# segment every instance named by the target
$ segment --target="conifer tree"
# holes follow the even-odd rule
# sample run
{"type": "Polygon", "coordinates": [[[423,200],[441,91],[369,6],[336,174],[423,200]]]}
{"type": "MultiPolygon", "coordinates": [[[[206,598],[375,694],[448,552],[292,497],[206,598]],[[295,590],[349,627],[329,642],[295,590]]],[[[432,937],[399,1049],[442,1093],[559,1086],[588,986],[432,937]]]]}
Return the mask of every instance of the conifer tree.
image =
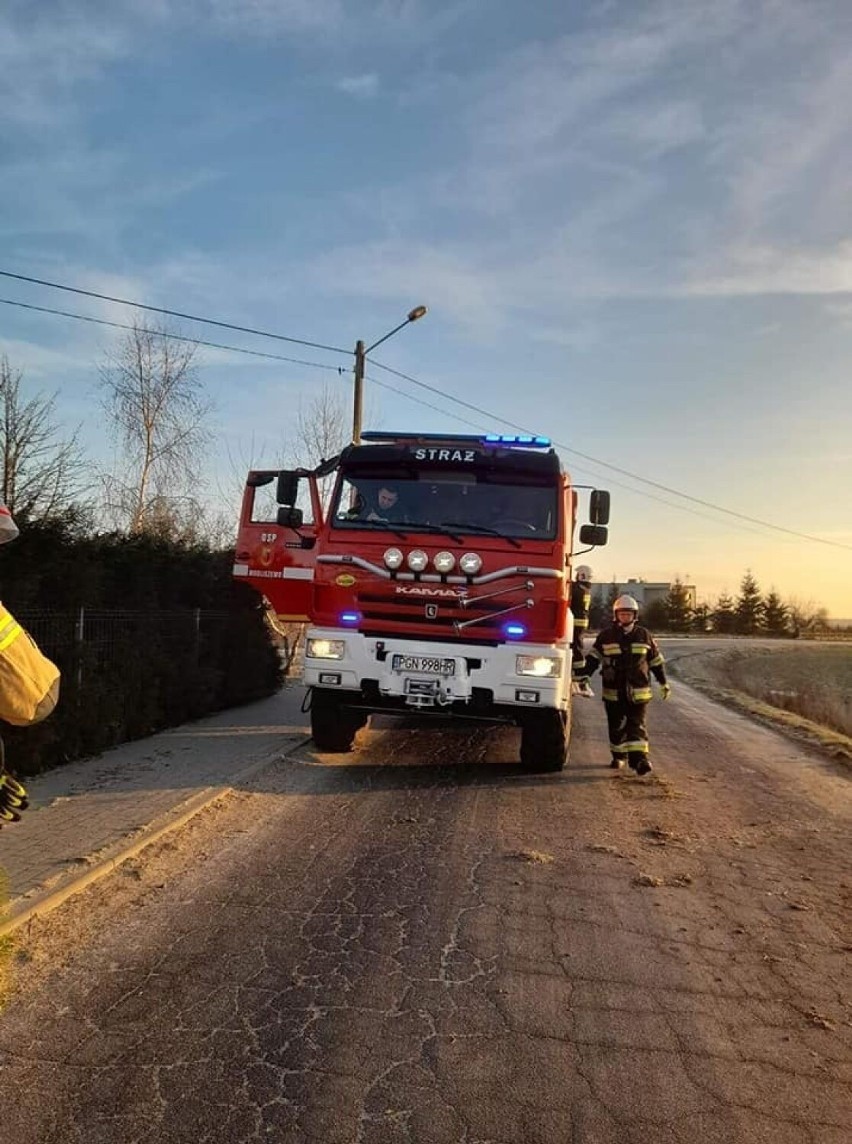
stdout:
{"type": "Polygon", "coordinates": [[[736,605],[736,623],[735,630],[739,633],[745,635],[754,635],[762,629],[764,614],[764,605],[761,592],[757,582],[751,571],[747,570],[741,582],[739,595],[736,605]]]}
{"type": "Polygon", "coordinates": [[[723,592],[718,599],[713,614],[713,625],[716,632],[723,634],[732,634],[736,629],[736,614],[734,601],[728,592],[723,592]]]}
{"type": "Polygon", "coordinates": [[[670,587],[670,591],[665,601],[667,616],[667,625],[670,631],[681,632],[688,631],[692,623],[693,611],[689,590],[677,577],[670,587]]]}
{"type": "Polygon", "coordinates": [[[789,619],[787,606],[783,602],[774,587],[765,598],[763,621],[766,634],[774,636],[783,636],[789,634],[789,619]]]}

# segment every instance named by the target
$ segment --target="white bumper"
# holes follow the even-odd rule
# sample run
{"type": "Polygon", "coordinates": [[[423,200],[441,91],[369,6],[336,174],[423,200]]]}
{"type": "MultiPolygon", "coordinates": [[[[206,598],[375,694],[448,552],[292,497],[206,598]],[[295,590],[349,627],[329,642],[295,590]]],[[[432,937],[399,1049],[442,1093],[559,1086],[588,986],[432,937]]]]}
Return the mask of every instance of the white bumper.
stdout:
{"type": "Polygon", "coordinates": [[[470,703],[474,688],[490,690],[495,704],[512,706],[568,709],[571,690],[571,653],[569,644],[547,645],[513,642],[494,647],[453,642],[420,641],[412,639],[366,637],[350,630],[310,628],[307,632],[304,677],[305,685],[360,692],[363,680],[376,680],[382,698],[403,699],[409,707],[445,707],[454,702],[470,703]],[[548,677],[517,674],[518,656],[558,659],[556,674],[548,677]],[[346,642],[343,656],[336,659],[316,658],[307,654],[312,639],[346,642]],[[421,657],[443,667],[452,661],[452,672],[411,669],[410,657],[421,657]],[[408,662],[394,658],[407,657],[408,662]]]}

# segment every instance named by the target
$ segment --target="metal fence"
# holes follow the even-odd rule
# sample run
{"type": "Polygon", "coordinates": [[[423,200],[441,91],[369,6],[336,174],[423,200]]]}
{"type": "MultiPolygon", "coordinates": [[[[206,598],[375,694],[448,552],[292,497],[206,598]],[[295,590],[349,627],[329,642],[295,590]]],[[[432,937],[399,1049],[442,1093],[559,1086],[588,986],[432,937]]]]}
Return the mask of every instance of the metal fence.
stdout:
{"type": "Polygon", "coordinates": [[[64,659],[85,648],[98,652],[98,660],[112,665],[130,643],[154,639],[160,644],[194,648],[200,653],[206,640],[220,633],[228,618],[228,612],[197,609],[171,610],[118,610],[88,609],[81,607],[73,611],[23,610],[15,613],[18,620],[29,632],[48,656],[64,659]]]}
{"type": "MultiPolygon", "coordinates": [[[[78,687],[83,687],[85,672],[108,670],[120,665],[130,646],[135,643],[154,643],[166,652],[179,648],[185,653],[192,651],[198,660],[218,642],[229,619],[229,612],[199,609],[163,610],[92,609],[81,607],[72,611],[34,610],[15,611],[16,617],[32,636],[46,655],[55,660],[68,672],[72,672],[78,687]]],[[[270,637],[278,647],[285,674],[295,674],[300,667],[303,625],[269,623],[270,637]]]]}

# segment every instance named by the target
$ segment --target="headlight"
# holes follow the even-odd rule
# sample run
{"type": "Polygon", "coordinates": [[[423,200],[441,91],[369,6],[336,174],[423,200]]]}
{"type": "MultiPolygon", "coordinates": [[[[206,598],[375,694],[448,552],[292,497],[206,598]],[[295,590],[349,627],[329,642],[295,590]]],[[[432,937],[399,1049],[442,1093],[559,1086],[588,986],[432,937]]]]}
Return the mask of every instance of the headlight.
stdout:
{"type": "Polygon", "coordinates": [[[466,553],[460,558],[459,566],[462,572],[467,575],[474,575],[479,572],[482,566],[482,559],[477,553],[466,553]]]}
{"type": "Polygon", "coordinates": [[[421,550],[415,549],[409,553],[407,560],[408,566],[413,572],[422,572],[428,566],[428,558],[426,553],[421,550]]]}
{"type": "Polygon", "coordinates": [[[312,658],[338,660],[344,657],[346,644],[344,640],[340,640],[320,638],[311,638],[307,640],[306,656],[312,658]]]}
{"type": "Polygon", "coordinates": [[[455,557],[450,551],[441,551],[435,555],[433,562],[437,571],[442,574],[446,574],[452,571],[456,562],[455,557]]]}
{"type": "Polygon", "coordinates": [[[403,562],[403,554],[398,548],[392,547],[385,551],[383,558],[386,567],[392,571],[399,569],[403,562]]]}
{"type": "Polygon", "coordinates": [[[516,656],[516,674],[526,676],[532,676],[541,678],[559,676],[562,662],[556,657],[516,656]]]}

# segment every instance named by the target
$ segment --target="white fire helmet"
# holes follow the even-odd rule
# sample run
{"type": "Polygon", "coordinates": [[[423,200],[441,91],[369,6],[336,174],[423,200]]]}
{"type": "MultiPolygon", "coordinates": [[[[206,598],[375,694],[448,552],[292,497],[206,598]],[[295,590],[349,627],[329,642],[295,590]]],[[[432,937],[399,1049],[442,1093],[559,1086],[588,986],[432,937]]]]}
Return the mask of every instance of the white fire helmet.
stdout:
{"type": "Polygon", "coordinates": [[[625,610],[630,610],[634,612],[634,619],[638,618],[639,610],[639,605],[635,598],[629,595],[622,595],[615,600],[613,606],[613,615],[615,616],[618,611],[625,610]]]}
{"type": "Polygon", "coordinates": [[[578,565],[575,571],[575,577],[577,581],[591,582],[593,578],[593,572],[591,567],[587,565],[578,565]]]}

